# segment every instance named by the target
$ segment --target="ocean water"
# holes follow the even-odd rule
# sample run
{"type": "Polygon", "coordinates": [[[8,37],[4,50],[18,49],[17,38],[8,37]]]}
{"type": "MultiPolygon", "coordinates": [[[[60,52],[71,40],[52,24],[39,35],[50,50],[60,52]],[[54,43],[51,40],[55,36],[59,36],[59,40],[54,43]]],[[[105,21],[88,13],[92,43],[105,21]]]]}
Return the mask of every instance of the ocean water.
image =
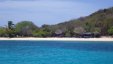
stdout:
{"type": "Polygon", "coordinates": [[[62,41],[0,41],[0,64],[113,64],[113,42],[81,42],[77,41],[79,42],[62,41]]]}

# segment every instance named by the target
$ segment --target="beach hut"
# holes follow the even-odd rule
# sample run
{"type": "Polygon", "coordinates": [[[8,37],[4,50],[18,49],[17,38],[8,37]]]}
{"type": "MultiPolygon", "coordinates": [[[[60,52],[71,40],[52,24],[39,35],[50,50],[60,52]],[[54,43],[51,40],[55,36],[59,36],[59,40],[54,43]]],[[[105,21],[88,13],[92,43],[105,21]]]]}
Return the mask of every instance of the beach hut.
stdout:
{"type": "Polygon", "coordinates": [[[84,38],[93,38],[94,37],[94,33],[88,32],[86,33],[81,34],[81,37],[84,38]]]}

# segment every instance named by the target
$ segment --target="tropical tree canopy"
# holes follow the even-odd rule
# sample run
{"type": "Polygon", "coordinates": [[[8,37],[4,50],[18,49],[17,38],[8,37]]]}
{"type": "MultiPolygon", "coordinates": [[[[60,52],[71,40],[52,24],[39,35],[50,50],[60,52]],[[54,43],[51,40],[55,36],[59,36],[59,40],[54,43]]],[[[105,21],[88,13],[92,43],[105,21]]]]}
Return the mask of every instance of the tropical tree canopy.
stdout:
{"type": "Polygon", "coordinates": [[[113,25],[108,31],[109,35],[113,35],[113,25]]]}
{"type": "Polygon", "coordinates": [[[23,21],[16,24],[16,32],[20,34],[21,35],[27,35],[25,36],[31,35],[33,31],[37,30],[38,28],[35,24],[30,21],[23,21]]]}

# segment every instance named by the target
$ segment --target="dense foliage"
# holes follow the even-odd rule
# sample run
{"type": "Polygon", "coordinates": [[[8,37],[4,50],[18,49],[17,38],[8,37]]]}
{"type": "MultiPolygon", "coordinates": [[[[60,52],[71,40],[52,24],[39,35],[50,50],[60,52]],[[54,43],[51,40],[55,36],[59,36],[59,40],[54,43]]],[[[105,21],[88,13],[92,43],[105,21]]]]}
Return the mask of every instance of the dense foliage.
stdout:
{"type": "Polygon", "coordinates": [[[16,24],[12,24],[14,23],[12,21],[8,21],[8,23],[6,27],[0,27],[0,36],[3,37],[28,37],[28,36],[30,37],[34,36],[32,37],[51,37],[55,35],[55,34],[59,35],[60,34],[64,34],[61,36],[68,37],[77,37],[81,34],[87,32],[96,33],[100,33],[102,35],[113,35],[113,7],[108,9],[103,9],[96,12],[90,15],[85,17],[81,17],[77,19],[75,19],[61,23],[54,25],[47,25],[45,24],[41,26],[43,27],[37,27],[33,22],[29,21],[23,21],[16,24]]]}
{"type": "Polygon", "coordinates": [[[110,35],[108,32],[108,31],[113,25],[113,7],[108,9],[103,9],[96,12],[90,15],[85,17],[81,17],[77,19],[75,19],[61,23],[57,24],[58,25],[50,26],[55,30],[60,29],[64,31],[65,31],[71,30],[72,32],[74,30],[74,32],[76,31],[74,29],[78,29],[77,28],[81,27],[79,31],[88,32],[98,32],[102,34],[103,35],[110,35]]]}
{"type": "Polygon", "coordinates": [[[38,29],[38,28],[35,24],[30,21],[24,21],[17,23],[15,29],[16,27],[16,31],[18,35],[23,36],[33,36],[32,33],[33,31],[38,29]]]}
{"type": "Polygon", "coordinates": [[[109,35],[113,35],[113,25],[108,31],[109,35]]]}

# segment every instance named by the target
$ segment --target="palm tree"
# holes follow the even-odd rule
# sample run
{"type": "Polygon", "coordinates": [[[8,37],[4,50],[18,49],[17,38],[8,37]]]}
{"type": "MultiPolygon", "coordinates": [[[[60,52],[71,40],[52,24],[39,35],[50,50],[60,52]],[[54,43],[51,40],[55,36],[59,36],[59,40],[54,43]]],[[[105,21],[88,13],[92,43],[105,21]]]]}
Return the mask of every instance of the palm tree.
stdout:
{"type": "Polygon", "coordinates": [[[15,33],[14,25],[12,21],[8,21],[8,33],[9,37],[13,37],[15,33]]]}
{"type": "Polygon", "coordinates": [[[12,21],[8,21],[8,27],[9,29],[13,29],[14,27],[13,28],[14,25],[12,21]]]}

